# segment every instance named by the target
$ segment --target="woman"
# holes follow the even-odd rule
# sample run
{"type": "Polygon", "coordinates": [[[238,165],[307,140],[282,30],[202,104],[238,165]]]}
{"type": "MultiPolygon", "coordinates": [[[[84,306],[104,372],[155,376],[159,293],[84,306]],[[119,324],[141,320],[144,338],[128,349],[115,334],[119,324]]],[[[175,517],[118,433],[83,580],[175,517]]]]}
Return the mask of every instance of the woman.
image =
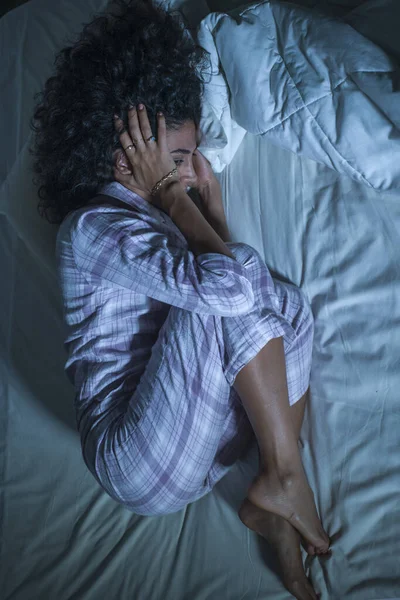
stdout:
{"type": "Polygon", "coordinates": [[[144,0],[131,3],[121,3],[85,27],[77,43],[61,52],[56,61],[56,73],[47,82],[34,116],[35,142],[35,169],[40,186],[41,212],[52,222],[61,223],[57,240],[57,255],[68,330],[66,371],[76,389],[76,413],[84,460],[98,482],[110,496],[138,514],[154,515],[177,511],[209,492],[247,448],[255,434],[260,452],[260,471],[238,513],[243,523],[273,543],[280,559],[285,586],[299,599],[317,598],[303,571],[299,543],[301,534],[311,555],[329,553],[329,539],[322,527],[301,462],[297,441],[302,421],[310,371],[313,325],[310,310],[300,290],[274,280],[257,252],[248,245],[230,242],[219,185],[206,159],[197,151],[203,74],[208,64],[206,54],[189,39],[179,19],[144,0]],[[198,189],[199,207],[186,194],[190,187],[198,189]]]}

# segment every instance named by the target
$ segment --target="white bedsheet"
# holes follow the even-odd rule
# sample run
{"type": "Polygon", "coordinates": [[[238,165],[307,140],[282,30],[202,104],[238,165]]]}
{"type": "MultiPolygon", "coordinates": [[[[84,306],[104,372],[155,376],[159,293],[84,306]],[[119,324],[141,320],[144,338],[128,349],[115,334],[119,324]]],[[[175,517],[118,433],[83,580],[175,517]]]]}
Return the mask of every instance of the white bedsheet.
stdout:
{"type": "MultiPolygon", "coordinates": [[[[2,115],[8,114],[1,143],[0,234],[0,441],[0,600],[97,600],[104,597],[114,600],[289,600],[289,596],[274,572],[273,556],[264,543],[239,522],[236,513],[257,466],[255,449],[206,497],[178,514],[157,518],[135,517],[101,492],[82,461],[73,415],[73,391],[63,373],[64,360],[61,300],[56,282],[53,256],[55,229],[38,218],[34,188],[31,184],[28,123],[33,104],[32,93],[38,91],[50,72],[53,49],[61,46],[64,33],[76,29],[105,3],[93,0],[83,5],[77,0],[56,4],[46,0],[34,0],[0,20],[0,51],[9,50],[0,75],[2,115]]],[[[228,220],[234,239],[254,245],[277,273],[302,287],[312,303],[316,324],[315,348],[312,375],[312,396],[302,435],[304,461],[325,526],[333,538],[333,555],[330,561],[306,561],[313,581],[323,600],[375,600],[400,598],[399,554],[400,546],[400,444],[400,194],[376,192],[332,170],[270,144],[267,140],[247,134],[229,166],[219,175],[223,188],[228,220]]]]}

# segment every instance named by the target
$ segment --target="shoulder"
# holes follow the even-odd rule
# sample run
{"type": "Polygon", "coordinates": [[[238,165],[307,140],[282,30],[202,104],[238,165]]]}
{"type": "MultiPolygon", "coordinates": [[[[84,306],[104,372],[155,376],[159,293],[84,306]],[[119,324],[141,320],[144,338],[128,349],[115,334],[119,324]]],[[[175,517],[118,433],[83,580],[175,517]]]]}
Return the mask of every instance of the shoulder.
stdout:
{"type": "Polygon", "coordinates": [[[127,206],[97,205],[90,204],[74,211],[67,215],[60,226],[58,234],[59,239],[69,239],[73,246],[85,245],[93,243],[97,243],[110,237],[115,238],[128,231],[132,234],[136,231],[141,231],[145,228],[154,228],[155,224],[154,220],[149,216],[127,206]]]}

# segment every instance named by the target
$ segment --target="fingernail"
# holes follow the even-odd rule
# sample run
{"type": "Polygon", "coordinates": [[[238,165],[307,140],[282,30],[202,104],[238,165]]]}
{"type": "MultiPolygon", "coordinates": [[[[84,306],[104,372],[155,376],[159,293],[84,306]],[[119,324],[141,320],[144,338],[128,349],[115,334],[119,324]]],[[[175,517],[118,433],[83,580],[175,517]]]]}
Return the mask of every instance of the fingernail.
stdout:
{"type": "Polygon", "coordinates": [[[143,110],[144,106],[143,104],[139,104],[138,106],[139,110],[143,110]]]}
{"type": "Polygon", "coordinates": [[[119,116],[116,114],[114,114],[114,119],[119,119],[119,116]]]}
{"type": "Polygon", "coordinates": [[[163,116],[163,113],[162,112],[158,112],[158,116],[163,116]]]}

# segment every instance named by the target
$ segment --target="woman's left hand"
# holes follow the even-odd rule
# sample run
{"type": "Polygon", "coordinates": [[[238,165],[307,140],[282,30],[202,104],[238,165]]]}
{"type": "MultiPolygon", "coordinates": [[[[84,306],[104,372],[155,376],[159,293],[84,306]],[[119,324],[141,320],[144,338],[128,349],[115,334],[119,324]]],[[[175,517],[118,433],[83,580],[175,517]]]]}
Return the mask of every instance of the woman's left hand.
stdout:
{"type": "Polygon", "coordinates": [[[197,150],[193,157],[193,163],[197,177],[197,181],[195,186],[200,196],[203,215],[208,219],[211,218],[216,219],[220,222],[226,223],[225,213],[223,204],[221,187],[219,182],[212,170],[210,162],[197,150]]]}
{"type": "Polygon", "coordinates": [[[196,185],[194,185],[200,194],[201,195],[203,191],[208,191],[214,187],[214,186],[218,187],[219,183],[214,174],[210,163],[198,149],[193,156],[193,165],[197,176],[196,185]]]}

